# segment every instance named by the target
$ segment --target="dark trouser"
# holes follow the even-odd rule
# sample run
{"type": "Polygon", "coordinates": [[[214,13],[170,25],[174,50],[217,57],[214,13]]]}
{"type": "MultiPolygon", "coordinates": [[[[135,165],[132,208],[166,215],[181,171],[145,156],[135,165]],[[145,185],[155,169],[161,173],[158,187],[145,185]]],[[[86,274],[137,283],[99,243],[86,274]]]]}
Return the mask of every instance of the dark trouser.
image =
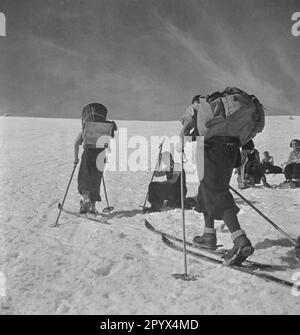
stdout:
{"type": "Polygon", "coordinates": [[[201,208],[204,214],[205,218],[211,222],[216,219],[219,220],[224,220],[224,213],[229,210],[233,211],[235,214],[239,211],[229,190],[229,185],[232,174],[234,168],[238,167],[241,163],[240,151],[237,139],[228,137],[215,137],[205,142],[204,157],[204,176],[200,184],[198,191],[198,209],[201,208]]]}
{"type": "Polygon", "coordinates": [[[273,166],[271,167],[270,167],[266,173],[271,174],[279,174],[283,173],[283,171],[281,167],[277,166],[273,166]]]}
{"type": "Polygon", "coordinates": [[[285,168],[284,174],[286,179],[296,179],[300,178],[300,163],[289,163],[285,168]]]}
{"type": "Polygon", "coordinates": [[[281,167],[272,165],[270,164],[262,164],[262,168],[264,173],[269,174],[279,174],[283,173],[283,171],[281,167]]]}
{"type": "Polygon", "coordinates": [[[98,155],[105,149],[84,149],[81,158],[80,166],[78,174],[78,192],[82,195],[87,194],[92,202],[101,201],[100,192],[100,186],[103,174],[103,172],[98,170],[96,163],[98,155]]]}

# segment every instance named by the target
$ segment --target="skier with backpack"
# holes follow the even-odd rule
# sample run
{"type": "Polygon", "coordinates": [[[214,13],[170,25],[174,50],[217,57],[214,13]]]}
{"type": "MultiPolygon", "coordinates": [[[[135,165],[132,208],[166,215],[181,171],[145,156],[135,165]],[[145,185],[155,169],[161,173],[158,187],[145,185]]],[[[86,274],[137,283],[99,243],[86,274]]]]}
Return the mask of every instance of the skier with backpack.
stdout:
{"type": "Polygon", "coordinates": [[[108,147],[109,140],[114,137],[114,132],[118,129],[114,121],[106,121],[107,115],[107,109],[103,104],[97,103],[91,103],[83,108],[81,119],[82,123],[82,129],[76,138],[74,145],[74,164],[79,164],[79,146],[83,145],[83,152],[81,157],[81,161],[77,179],[78,183],[78,191],[81,196],[80,205],[80,213],[91,213],[96,214],[98,213],[95,206],[97,201],[101,201],[100,192],[100,186],[103,175],[103,169],[105,162],[105,157],[100,157],[104,160],[98,160],[99,155],[108,147]]]}
{"type": "Polygon", "coordinates": [[[255,97],[251,96],[237,88],[226,88],[222,93],[217,92],[205,98],[200,95],[194,97],[183,118],[183,125],[180,137],[189,136],[197,130],[200,136],[204,136],[204,169],[203,176],[199,176],[200,184],[198,192],[202,202],[205,225],[203,234],[194,236],[193,242],[194,246],[216,249],[217,245],[216,231],[214,225],[214,220],[223,220],[231,233],[233,248],[223,256],[225,265],[239,265],[255,251],[245,232],[241,227],[237,217],[238,209],[229,190],[230,181],[233,169],[239,167],[241,163],[240,148],[264,128],[264,111],[262,106],[255,97]]]}

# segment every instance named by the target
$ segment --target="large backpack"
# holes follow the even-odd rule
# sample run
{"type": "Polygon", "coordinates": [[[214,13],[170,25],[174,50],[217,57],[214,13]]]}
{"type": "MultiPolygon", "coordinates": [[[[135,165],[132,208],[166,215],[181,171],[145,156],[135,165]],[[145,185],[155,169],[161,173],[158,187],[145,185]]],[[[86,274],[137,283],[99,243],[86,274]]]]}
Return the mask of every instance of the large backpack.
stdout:
{"type": "Polygon", "coordinates": [[[83,108],[82,115],[82,130],[83,146],[86,148],[104,148],[108,145],[110,141],[114,136],[114,132],[117,128],[115,122],[111,121],[106,121],[107,114],[107,110],[105,106],[101,104],[97,103],[91,103],[83,108]]]}
{"type": "MultiPolygon", "coordinates": [[[[227,136],[239,138],[241,146],[245,144],[263,130],[265,123],[265,117],[264,108],[262,105],[254,95],[249,95],[245,92],[237,88],[232,88],[228,87],[222,92],[216,92],[207,97],[205,102],[201,103],[198,113],[201,113],[201,108],[207,114],[211,113],[211,118],[205,125],[208,129],[205,136],[206,140],[215,136],[227,136]]],[[[198,129],[202,126],[199,124],[198,129]]]]}
{"type": "Polygon", "coordinates": [[[111,121],[95,122],[91,121],[87,121],[84,123],[83,132],[83,146],[86,148],[104,148],[108,145],[109,145],[110,140],[114,137],[114,131],[116,130],[116,126],[115,122],[111,121]]]}

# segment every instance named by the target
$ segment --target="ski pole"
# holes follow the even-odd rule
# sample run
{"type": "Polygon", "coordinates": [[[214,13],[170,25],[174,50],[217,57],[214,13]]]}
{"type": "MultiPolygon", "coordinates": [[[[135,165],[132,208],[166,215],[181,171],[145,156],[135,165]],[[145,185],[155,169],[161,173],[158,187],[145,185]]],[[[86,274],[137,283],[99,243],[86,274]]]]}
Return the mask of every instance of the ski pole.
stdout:
{"type": "Polygon", "coordinates": [[[235,193],[242,199],[260,215],[268,222],[278,231],[290,241],[295,247],[296,256],[299,260],[300,258],[300,235],[296,240],[296,241],[287,233],[283,230],[276,224],[270,219],[265,215],[258,209],[248,200],[232,187],[230,186],[229,186],[231,190],[235,193]]]}
{"type": "Polygon", "coordinates": [[[188,274],[187,265],[187,260],[186,239],[185,218],[184,197],[184,188],[183,190],[184,184],[184,170],[183,166],[184,158],[183,160],[184,154],[183,139],[181,139],[181,170],[181,177],[180,181],[181,195],[181,208],[182,218],[183,238],[183,245],[184,265],[184,273],[182,274],[174,274],[173,276],[177,279],[181,279],[187,281],[196,280],[196,276],[190,275],[188,274]]]}
{"type": "Polygon", "coordinates": [[[183,173],[184,175],[183,162],[184,150],[183,145],[183,141],[181,138],[181,147],[182,145],[181,152],[181,181],[180,179],[181,185],[181,207],[182,219],[183,237],[183,241],[184,261],[184,277],[188,277],[187,268],[186,241],[185,222],[185,217],[184,198],[184,189],[183,191],[184,183],[184,178],[183,173]]]}
{"type": "MultiPolygon", "coordinates": [[[[160,166],[159,162],[162,149],[163,144],[165,140],[165,137],[160,144],[159,147],[159,152],[158,157],[154,171],[153,171],[151,179],[149,185],[153,181],[154,175],[156,171],[157,164],[158,162],[158,167],[160,166]]],[[[143,206],[143,211],[145,211],[145,207],[148,199],[149,193],[149,189],[148,189],[145,199],[143,206]]]]}
{"type": "Polygon", "coordinates": [[[105,196],[106,201],[107,205],[107,207],[103,209],[103,213],[111,213],[114,209],[114,207],[110,206],[109,205],[107,193],[106,188],[104,177],[104,174],[102,178],[103,180],[103,184],[105,196]]]}
{"type": "Polygon", "coordinates": [[[75,170],[78,163],[74,163],[73,171],[72,172],[67,188],[62,202],[59,207],[60,210],[55,223],[53,226],[53,227],[57,227],[58,223],[61,213],[61,212],[63,208],[66,197],[70,186],[71,182],[72,181],[75,170]]]}

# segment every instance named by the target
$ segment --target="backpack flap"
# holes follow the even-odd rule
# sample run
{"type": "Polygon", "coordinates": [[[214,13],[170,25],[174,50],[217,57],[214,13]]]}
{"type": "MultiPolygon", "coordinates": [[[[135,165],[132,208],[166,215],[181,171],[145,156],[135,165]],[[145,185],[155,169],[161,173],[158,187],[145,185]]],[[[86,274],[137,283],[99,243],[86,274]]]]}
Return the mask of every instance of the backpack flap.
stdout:
{"type": "Polygon", "coordinates": [[[257,133],[261,132],[264,127],[264,111],[263,107],[256,98],[236,88],[226,88],[224,92],[221,93],[217,92],[210,96],[207,100],[210,106],[212,114],[212,119],[205,123],[208,130],[206,135],[206,139],[216,136],[229,136],[239,138],[242,145],[246,143],[251,139],[255,137],[257,133]]]}
{"type": "Polygon", "coordinates": [[[83,146],[87,148],[104,148],[109,144],[110,140],[114,137],[115,123],[111,121],[99,122],[88,121],[84,123],[83,134],[83,146]]]}
{"type": "Polygon", "coordinates": [[[210,101],[210,105],[212,113],[214,119],[220,119],[220,121],[222,121],[226,119],[226,115],[225,110],[224,103],[221,97],[219,97],[212,101],[210,101]]]}
{"type": "Polygon", "coordinates": [[[226,118],[224,105],[222,99],[219,97],[207,103],[211,112],[211,119],[206,122],[206,127],[209,128],[216,124],[225,122],[226,118]]]}

